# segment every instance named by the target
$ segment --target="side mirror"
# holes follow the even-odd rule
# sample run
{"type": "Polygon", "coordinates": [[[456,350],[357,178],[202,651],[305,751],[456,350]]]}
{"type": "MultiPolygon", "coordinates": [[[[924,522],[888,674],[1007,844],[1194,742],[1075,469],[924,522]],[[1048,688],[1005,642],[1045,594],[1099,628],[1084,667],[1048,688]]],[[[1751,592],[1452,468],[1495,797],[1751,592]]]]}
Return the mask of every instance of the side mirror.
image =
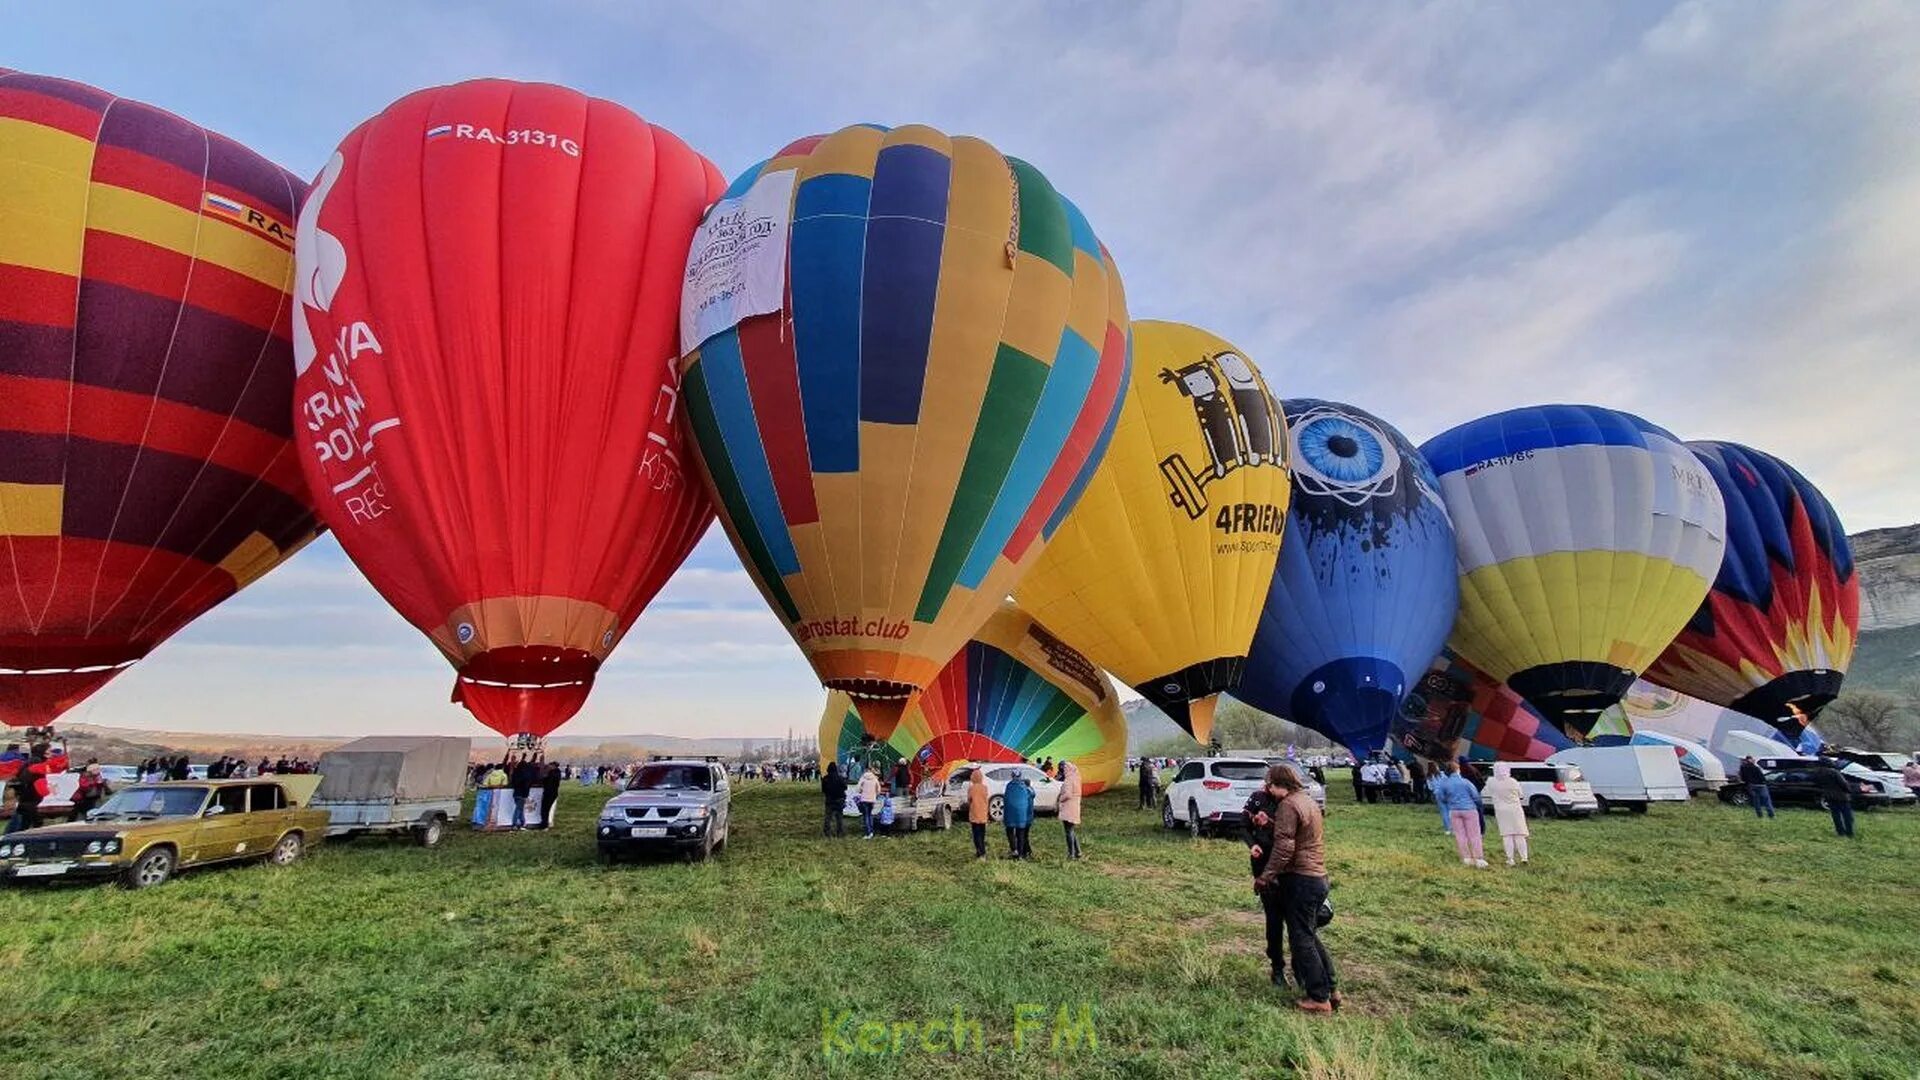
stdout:
{"type": "Polygon", "coordinates": [[[208,807],[203,813],[203,817],[213,817],[224,813],[224,807],[218,804],[215,804],[208,807]]]}

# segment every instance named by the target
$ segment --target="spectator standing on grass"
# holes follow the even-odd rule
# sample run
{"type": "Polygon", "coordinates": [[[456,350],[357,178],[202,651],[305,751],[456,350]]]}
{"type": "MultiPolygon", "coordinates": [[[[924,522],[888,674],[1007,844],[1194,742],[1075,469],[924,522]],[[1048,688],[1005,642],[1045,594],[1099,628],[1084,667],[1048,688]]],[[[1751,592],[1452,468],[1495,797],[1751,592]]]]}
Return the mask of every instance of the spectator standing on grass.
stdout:
{"type": "Polygon", "coordinates": [[[1463,865],[1483,869],[1489,868],[1483,852],[1479,794],[1472,784],[1459,774],[1459,766],[1450,762],[1434,786],[1436,800],[1446,812],[1458,855],[1463,865]]]}
{"type": "Polygon", "coordinates": [[[44,744],[36,744],[30,748],[25,762],[14,776],[15,807],[5,830],[7,834],[38,827],[43,823],[39,808],[49,790],[47,778],[49,768],[44,744]]]}
{"type": "Polygon", "coordinates": [[[1753,756],[1748,755],[1743,758],[1738,771],[1738,775],[1757,818],[1764,816],[1770,819],[1776,815],[1765,773],[1758,765],[1753,756]]]}
{"type": "Polygon", "coordinates": [[[1354,802],[1359,803],[1364,802],[1364,763],[1355,759],[1350,769],[1350,777],[1354,794],[1354,802]]]}
{"type": "Polygon", "coordinates": [[[1815,769],[1818,789],[1829,809],[1837,837],[1854,838],[1854,815],[1852,803],[1852,793],[1846,777],[1836,768],[1828,766],[1815,769]]]}
{"type": "Polygon", "coordinates": [[[1916,795],[1920,797],[1920,762],[1909,761],[1902,770],[1903,781],[1916,795]]]}
{"type": "Polygon", "coordinates": [[[1459,762],[1459,776],[1470,784],[1476,794],[1475,807],[1481,819],[1482,830],[1484,831],[1485,821],[1488,809],[1484,801],[1477,798],[1478,793],[1484,788],[1487,778],[1484,772],[1464,756],[1459,762]]]}
{"type": "Polygon", "coordinates": [[[1014,859],[1031,859],[1030,833],[1034,812],[1034,790],[1029,780],[1017,771],[1007,785],[1003,795],[1003,815],[1008,831],[1014,859]]]}
{"type": "Polygon", "coordinates": [[[1333,963],[1317,933],[1320,909],[1328,895],[1324,845],[1324,819],[1295,767],[1282,762],[1269,768],[1264,785],[1275,805],[1267,837],[1265,860],[1254,886],[1266,916],[1269,958],[1278,958],[1283,952],[1278,937],[1282,928],[1291,951],[1294,979],[1304,994],[1297,1006],[1305,1013],[1326,1014],[1341,1006],[1333,963]]]}
{"type": "Polygon", "coordinates": [[[563,777],[561,765],[549,761],[541,778],[541,826],[542,830],[551,828],[553,811],[558,798],[563,777]]]}
{"type": "Polygon", "coordinates": [[[822,829],[823,838],[844,835],[844,808],[847,786],[846,778],[841,774],[838,762],[828,764],[820,783],[824,806],[822,829]]]}
{"type": "Polygon", "coordinates": [[[857,802],[862,821],[863,839],[872,839],[874,835],[874,810],[878,801],[880,784],[878,776],[870,762],[864,769],[858,783],[857,802]]]}
{"type": "Polygon", "coordinates": [[[976,767],[971,772],[968,789],[968,818],[977,860],[987,859],[986,840],[986,829],[990,819],[990,794],[985,779],[984,769],[976,767]]]}
{"type": "Polygon", "coordinates": [[[1530,863],[1529,841],[1530,833],[1526,818],[1523,792],[1520,783],[1511,775],[1511,764],[1499,762],[1493,766],[1494,774],[1484,790],[1485,795],[1492,801],[1496,824],[1502,839],[1507,865],[1513,867],[1517,860],[1522,865],[1530,863]]]}
{"type": "Polygon", "coordinates": [[[1157,803],[1157,772],[1153,759],[1142,756],[1139,765],[1139,797],[1138,808],[1154,808],[1157,803]]]}
{"type": "MultiPolygon", "coordinates": [[[[1255,881],[1258,895],[1258,879],[1264,867],[1270,847],[1274,813],[1279,801],[1265,782],[1251,795],[1243,806],[1242,816],[1250,863],[1249,874],[1255,881]]],[[[1267,955],[1270,962],[1271,980],[1275,986],[1285,988],[1287,984],[1284,948],[1284,920],[1277,904],[1269,904],[1262,894],[1263,909],[1267,916],[1267,955]]]]}
{"type": "Polygon", "coordinates": [[[98,806],[111,791],[96,760],[90,760],[81,772],[72,800],[72,808],[68,816],[68,822],[82,821],[91,810],[98,806]]]}
{"type": "Polygon", "coordinates": [[[1077,830],[1082,818],[1082,782],[1077,765],[1063,758],[1060,765],[1062,789],[1058,805],[1058,815],[1064,830],[1069,860],[1079,860],[1081,853],[1077,830]]]}
{"type": "Polygon", "coordinates": [[[511,825],[515,829],[524,829],[526,825],[526,805],[537,779],[536,766],[530,756],[523,758],[510,769],[511,796],[513,800],[511,825]]]}

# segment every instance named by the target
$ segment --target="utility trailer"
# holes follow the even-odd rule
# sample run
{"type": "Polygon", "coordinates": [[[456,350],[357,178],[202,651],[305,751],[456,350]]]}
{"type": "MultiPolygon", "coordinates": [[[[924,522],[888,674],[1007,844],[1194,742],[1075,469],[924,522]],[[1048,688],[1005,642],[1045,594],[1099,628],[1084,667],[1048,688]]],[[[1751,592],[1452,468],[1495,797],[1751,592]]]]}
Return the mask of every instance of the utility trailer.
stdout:
{"type": "Polygon", "coordinates": [[[469,738],[425,736],[379,736],[357,739],[325,753],[316,767],[321,779],[311,805],[330,814],[327,838],[351,839],[364,834],[409,835],[421,846],[435,846],[441,839],[448,823],[458,817],[468,774],[469,738]]]}

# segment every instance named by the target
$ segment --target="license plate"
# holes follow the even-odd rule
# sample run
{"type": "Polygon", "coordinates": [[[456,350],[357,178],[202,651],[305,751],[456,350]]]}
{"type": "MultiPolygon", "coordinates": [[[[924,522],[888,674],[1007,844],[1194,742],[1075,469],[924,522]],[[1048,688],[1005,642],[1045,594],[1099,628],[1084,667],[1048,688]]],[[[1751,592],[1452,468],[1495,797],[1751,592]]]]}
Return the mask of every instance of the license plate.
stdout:
{"type": "Polygon", "coordinates": [[[72,868],[74,864],[69,862],[32,864],[19,867],[15,872],[17,877],[30,877],[53,876],[65,873],[72,868]]]}
{"type": "Polygon", "coordinates": [[[636,838],[665,836],[665,826],[635,826],[630,828],[630,837],[636,838]]]}

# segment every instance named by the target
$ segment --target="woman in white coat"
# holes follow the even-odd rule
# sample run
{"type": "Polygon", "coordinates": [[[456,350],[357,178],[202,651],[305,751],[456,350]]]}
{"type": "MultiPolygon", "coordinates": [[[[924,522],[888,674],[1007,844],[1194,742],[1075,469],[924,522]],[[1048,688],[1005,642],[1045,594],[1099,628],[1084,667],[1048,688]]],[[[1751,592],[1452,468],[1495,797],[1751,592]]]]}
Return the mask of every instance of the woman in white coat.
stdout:
{"type": "Polygon", "coordinates": [[[1498,761],[1494,766],[1494,777],[1485,785],[1485,793],[1493,805],[1497,827],[1502,839],[1508,866],[1515,866],[1516,858],[1520,864],[1528,864],[1530,831],[1527,823],[1523,793],[1520,783],[1512,777],[1510,764],[1498,761]]]}
{"type": "Polygon", "coordinates": [[[1062,790],[1058,803],[1058,815],[1064,829],[1069,859],[1078,860],[1081,856],[1077,827],[1081,823],[1082,783],[1078,766],[1070,761],[1062,761],[1062,790]]]}

